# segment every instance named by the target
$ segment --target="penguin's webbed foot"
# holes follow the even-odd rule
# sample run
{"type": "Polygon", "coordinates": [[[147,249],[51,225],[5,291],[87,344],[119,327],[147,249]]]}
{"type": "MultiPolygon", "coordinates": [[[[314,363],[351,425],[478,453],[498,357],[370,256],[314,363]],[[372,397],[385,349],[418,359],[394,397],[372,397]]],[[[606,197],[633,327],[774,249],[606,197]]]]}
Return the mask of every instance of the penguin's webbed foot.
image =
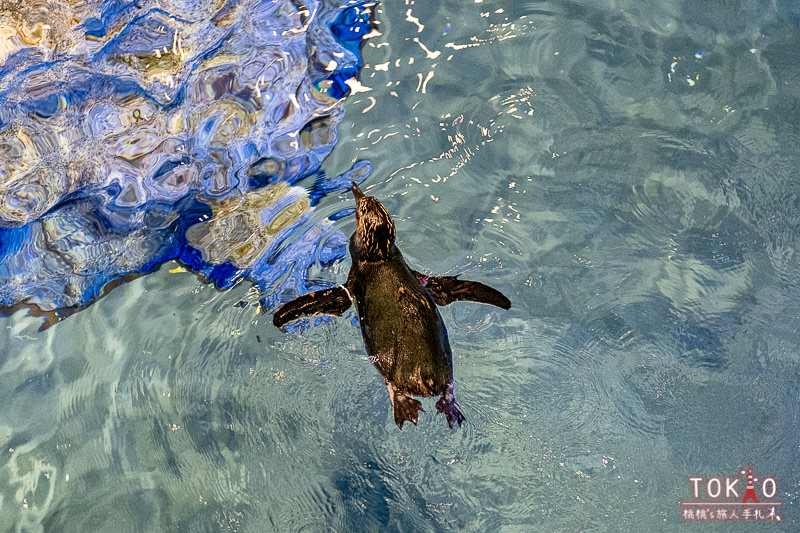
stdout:
{"type": "Polygon", "coordinates": [[[395,421],[399,428],[402,429],[404,422],[409,421],[416,425],[418,421],[418,412],[424,410],[420,401],[405,395],[401,395],[397,402],[393,405],[393,409],[395,421]]]}
{"type": "Polygon", "coordinates": [[[458,407],[455,401],[452,385],[449,385],[446,391],[436,403],[437,413],[444,413],[447,419],[449,427],[453,429],[453,423],[456,422],[460,428],[465,419],[458,407]]]}
{"type": "Polygon", "coordinates": [[[418,421],[418,412],[424,410],[420,401],[403,392],[397,391],[391,383],[387,383],[388,387],[395,421],[398,427],[402,429],[404,422],[409,421],[416,425],[418,421]]]}

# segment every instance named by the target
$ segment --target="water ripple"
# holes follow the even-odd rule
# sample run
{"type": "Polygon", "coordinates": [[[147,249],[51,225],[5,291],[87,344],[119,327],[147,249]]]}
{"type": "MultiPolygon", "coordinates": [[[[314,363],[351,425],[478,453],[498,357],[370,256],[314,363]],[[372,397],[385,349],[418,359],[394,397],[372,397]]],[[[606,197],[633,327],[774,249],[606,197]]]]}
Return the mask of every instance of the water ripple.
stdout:
{"type": "MultiPolygon", "coordinates": [[[[327,193],[347,187],[351,178],[365,178],[370,165],[363,161],[338,178],[326,179],[317,169],[337,142],[336,128],[343,116],[342,99],[350,93],[347,81],[359,75],[361,43],[371,27],[371,6],[363,1],[314,2],[298,7],[282,0],[253,0],[243,3],[179,2],[166,11],[157,2],[57,5],[67,23],[48,25],[38,4],[8,12],[18,25],[19,45],[6,47],[0,70],[0,240],[0,307],[11,313],[22,306],[47,317],[46,326],[86,306],[129,276],[148,273],[163,262],[176,258],[222,288],[248,276],[266,290],[290,268],[296,272],[292,279],[302,281],[323,239],[329,239],[326,223],[313,215],[313,206],[327,193]],[[286,186],[315,173],[318,181],[309,191],[286,186]],[[224,237],[225,251],[210,242],[224,237]],[[320,63],[321,48],[332,59],[320,63]],[[45,51],[53,57],[45,63],[40,54],[45,51]],[[280,275],[267,274],[273,264],[280,275]]],[[[332,251],[340,258],[345,251],[337,245],[332,251]]]]}

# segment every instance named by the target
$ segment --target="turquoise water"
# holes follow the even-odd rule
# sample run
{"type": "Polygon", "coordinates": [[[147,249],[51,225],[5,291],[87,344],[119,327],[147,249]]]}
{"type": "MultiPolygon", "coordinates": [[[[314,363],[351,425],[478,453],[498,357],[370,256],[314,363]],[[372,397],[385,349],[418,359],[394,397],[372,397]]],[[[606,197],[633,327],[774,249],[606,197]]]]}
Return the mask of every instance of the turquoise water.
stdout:
{"type": "MultiPolygon", "coordinates": [[[[800,481],[798,205],[800,10],[791,2],[384,2],[374,9],[375,33],[362,46],[360,85],[338,105],[335,142],[318,143],[322,171],[333,178],[366,159],[373,165],[361,188],[381,199],[396,221],[399,246],[410,263],[425,273],[456,274],[491,284],[513,300],[510,312],[462,302],[441,309],[453,346],[456,394],[467,422],[451,431],[428,398],[418,426],[395,427],[384,383],[367,358],[352,313],[291,334],[272,328],[271,313],[278,300],[291,298],[307,269],[306,287],[343,282],[350,260],[337,256],[339,237],[353,231],[352,194],[331,190],[294,227],[296,240],[271,252],[271,264],[297,258],[299,271],[246,269],[251,276],[222,291],[170,260],[48,328],[22,310],[0,320],[0,531],[514,531],[797,530],[800,481]],[[679,501],[692,499],[688,476],[733,476],[747,464],[779,482],[782,523],[683,523],[679,501]],[[319,246],[302,246],[322,226],[319,246]]],[[[313,174],[280,193],[294,201],[319,183],[313,174]]],[[[219,256],[207,243],[203,260],[219,256]]],[[[236,166],[233,151],[218,161],[236,166]]]]}

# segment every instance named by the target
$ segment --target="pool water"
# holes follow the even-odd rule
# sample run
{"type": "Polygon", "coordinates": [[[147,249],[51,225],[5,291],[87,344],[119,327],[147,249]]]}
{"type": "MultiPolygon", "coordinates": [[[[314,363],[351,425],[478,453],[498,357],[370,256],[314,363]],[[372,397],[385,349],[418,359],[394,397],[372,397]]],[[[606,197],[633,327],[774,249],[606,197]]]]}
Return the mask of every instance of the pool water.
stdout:
{"type": "Polygon", "coordinates": [[[55,2],[2,13],[0,128],[7,148],[30,131],[17,159],[3,155],[2,301],[9,313],[0,320],[0,523],[2,531],[550,531],[797,530],[800,525],[800,336],[800,216],[800,60],[800,12],[793,2],[532,2],[451,0],[439,2],[319,3],[253,2],[221,7],[211,2],[142,2],[142,15],[130,14],[126,2],[100,2],[73,27],[44,30],[43,13],[80,9],[55,2]],[[355,227],[350,178],[381,200],[395,219],[399,246],[411,266],[427,274],[456,274],[490,284],[513,301],[509,311],[463,302],[440,308],[452,344],[456,395],[467,422],[451,431],[429,397],[417,425],[397,429],[384,383],[366,356],[354,312],[280,331],[271,325],[271,311],[300,292],[344,282],[350,264],[343,244],[355,227]],[[741,517],[734,523],[685,514],[681,501],[693,500],[691,477],[736,476],[743,497],[747,464],[760,480],[759,500],[777,502],[779,518],[741,517]],[[34,64],[57,69],[53,79],[87,75],[60,105],[26,91],[34,64]],[[20,175],[49,177],[61,170],[59,195],[30,177],[24,195],[11,189],[20,175]],[[157,76],[139,63],[144,49],[173,50],[157,76]],[[366,39],[343,39],[347,28],[371,32],[366,39]],[[766,477],[778,482],[774,497],[764,495],[766,477]],[[216,87],[199,73],[213,71],[224,82],[216,87]],[[268,88],[256,80],[269,71],[276,81],[268,88]],[[177,29],[188,44],[181,58],[177,29]]]}

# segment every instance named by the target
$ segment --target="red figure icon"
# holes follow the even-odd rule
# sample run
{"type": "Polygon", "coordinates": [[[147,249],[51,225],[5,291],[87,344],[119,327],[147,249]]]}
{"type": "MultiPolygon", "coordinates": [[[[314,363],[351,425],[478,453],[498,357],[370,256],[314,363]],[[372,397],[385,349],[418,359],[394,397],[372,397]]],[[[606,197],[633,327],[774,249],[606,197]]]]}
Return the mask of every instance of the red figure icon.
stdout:
{"type": "Polygon", "coordinates": [[[753,469],[752,464],[748,465],[746,470],[741,470],[740,474],[744,475],[745,473],[747,476],[747,481],[746,490],[744,498],[743,503],[747,503],[748,499],[752,499],[753,503],[758,503],[758,500],[755,494],[754,487],[754,481],[758,481],[758,479],[753,477],[753,469]]]}

